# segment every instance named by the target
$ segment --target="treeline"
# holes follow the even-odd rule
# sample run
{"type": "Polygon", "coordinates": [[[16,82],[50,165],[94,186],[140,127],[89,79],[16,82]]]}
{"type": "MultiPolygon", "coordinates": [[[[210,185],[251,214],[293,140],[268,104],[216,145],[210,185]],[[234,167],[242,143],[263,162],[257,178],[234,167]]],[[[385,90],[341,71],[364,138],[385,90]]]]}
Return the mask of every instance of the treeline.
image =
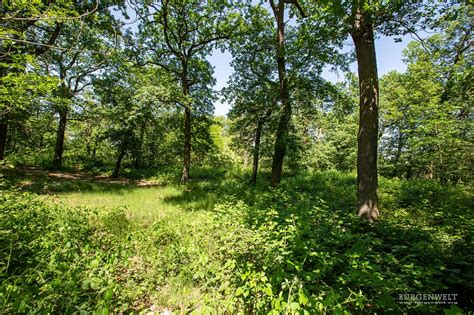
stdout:
{"type": "Polygon", "coordinates": [[[31,2],[1,2],[0,12],[0,159],[60,168],[66,166],[97,170],[109,169],[116,178],[123,164],[136,169],[181,166],[181,181],[190,180],[191,166],[230,167],[238,163],[252,166],[251,180],[256,182],[260,160],[271,173],[271,184],[278,185],[283,172],[332,169],[358,172],[358,213],[369,220],[378,219],[378,174],[397,177],[427,177],[444,183],[470,180],[472,143],[472,117],[470,104],[472,71],[470,6],[464,3],[360,1],[264,1],[260,4],[241,1],[124,1],[77,2],[66,0],[53,2],[36,0],[31,2]],[[382,77],[379,86],[374,39],[377,35],[400,36],[410,32],[415,39],[404,53],[408,68],[405,73],[392,72],[382,77]],[[207,59],[214,49],[228,50],[232,53],[234,72],[227,87],[218,94],[213,89],[213,68],[207,59]],[[213,118],[213,102],[220,96],[233,105],[228,119],[213,118]],[[339,68],[347,73],[345,82],[336,84],[324,80],[322,73],[325,67],[339,68]],[[346,71],[353,60],[359,65],[357,76],[346,71]],[[343,53],[341,49],[348,41],[354,45],[354,52],[343,53]],[[419,36],[417,32],[425,28],[435,35],[419,36]]]}

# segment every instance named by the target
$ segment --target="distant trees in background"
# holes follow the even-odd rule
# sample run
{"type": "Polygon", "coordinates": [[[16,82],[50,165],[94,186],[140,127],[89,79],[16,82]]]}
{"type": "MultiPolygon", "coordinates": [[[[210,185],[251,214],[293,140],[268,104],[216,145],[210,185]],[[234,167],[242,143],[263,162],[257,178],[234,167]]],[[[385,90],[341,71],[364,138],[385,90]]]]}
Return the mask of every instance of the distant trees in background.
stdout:
{"type": "Polygon", "coordinates": [[[469,19],[468,6],[451,7],[435,24],[443,31],[423,40],[410,43],[404,54],[407,69],[405,73],[391,72],[382,77],[382,96],[381,100],[382,108],[381,126],[382,140],[381,146],[383,159],[382,171],[386,176],[424,177],[444,182],[460,180],[468,181],[472,173],[473,146],[472,141],[472,78],[473,74],[472,65],[473,57],[471,49],[472,41],[472,26],[469,19]]]}

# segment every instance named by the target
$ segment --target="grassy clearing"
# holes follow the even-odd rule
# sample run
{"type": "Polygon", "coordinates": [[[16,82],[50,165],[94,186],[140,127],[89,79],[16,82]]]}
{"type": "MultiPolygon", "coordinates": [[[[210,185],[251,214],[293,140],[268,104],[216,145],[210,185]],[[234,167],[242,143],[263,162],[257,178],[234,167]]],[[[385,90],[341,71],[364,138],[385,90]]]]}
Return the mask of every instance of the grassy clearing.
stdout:
{"type": "Polygon", "coordinates": [[[2,255],[9,258],[0,260],[1,276],[0,296],[4,312],[18,311],[35,312],[41,311],[68,312],[73,310],[98,311],[172,311],[176,313],[319,313],[446,312],[456,313],[471,306],[474,280],[472,247],[473,199],[469,186],[443,186],[427,181],[381,180],[383,217],[374,227],[360,221],[353,213],[355,176],[329,172],[286,178],[278,189],[269,188],[264,180],[252,186],[239,175],[208,174],[186,186],[148,183],[148,187],[138,187],[136,182],[91,182],[88,178],[59,180],[46,177],[29,177],[30,185],[22,185],[24,177],[6,178],[8,184],[39,193],[40,197],[8,191],[3,197],[1,207],[2,255]],[[397,299],[402,293],[458,293],[458,306],[445,305],[401,304],[397,299]]]}
{"type": "Polygon", "coordinates": [[[124,187],[120,189],[109,191],[100,190],[87,192],[65,193],[57,195],[57,199],[61,201],[66,205],[71,207],[80,206],[90,207],[100,209],[105,209],[122,208],[124,209],[128,219],[139,221],[145,223],[153,223],[156,219],[161,219],[165,216],[174,215],[178,212],[182,212],[181,207],[169,201],[181,196],[183,192],[179,187],[173,186],[158,186],[156,187],[124,187]]]}

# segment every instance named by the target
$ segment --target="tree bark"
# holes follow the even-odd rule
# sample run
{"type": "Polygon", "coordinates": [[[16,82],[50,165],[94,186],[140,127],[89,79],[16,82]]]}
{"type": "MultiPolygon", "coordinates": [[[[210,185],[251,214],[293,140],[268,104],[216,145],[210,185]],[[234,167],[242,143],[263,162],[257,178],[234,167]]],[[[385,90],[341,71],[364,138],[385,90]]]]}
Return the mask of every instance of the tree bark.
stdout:
{"type": "MultiPolygon", "coordinates": [[[[8,116],[3,114],[1,118],[0,116],[0,160],[3,160],[5,157],[6,146],[7,142],[8,124],[8,116]]],[[[2,78],[8,74],[8,71],[6,66],[0,66],[0,84],[3,84],[2,79],[2,78]]],[[[9,64],[12,63],[12,57],[7,54],[6,54],[2,57],[0,57],[0,61],[5,64],[9,64]]],[[[3,49],[1,52],[3,53],[3,49]]],[[[7,103],[7,107],[8,109],[8,105],[7,103]]]]}
{"type": "Polygon", "coordinates": [[[283,163],[286,152],[286,144],[287,142],[289,125],[291,117],[291,105],[289,101],[289,97],[288,82],[286,74],[285,45],[285,34],[284,9],[285,1],[280,0],[277,6],[271,1],[273,11],[277,25],[277,37],[278,41],[277,52],[277,62],[279,78],[279,88],[281,108],[281,115],[277,130],[272,167],[272,177],[271,182],[273,186],[279,183],[281,179],[283,163]]]}
{"type": "Polygon", "coordinates": [[[64,148],[64,144],[65,134],[67,119],[67,113],[68,113],[67,109],[60,109],[59,112],[59,123],[57,131],[56,139],[55,152],[53,163],[54,168],[61,168],[62,164],[62,159],[64,148]]]}
{"type": "Polygon", "coordinates": [[[143,142],[146,125],[146,121],[142,123],[140,127],[140,132],[139,139],[134,156],[134,168],[138,170],[139,169],[141,168],[142,164],[142,156],[143,142]]]}
{"type": "Polygon", "coordinates": [[[121,150],[117,158],[115,165],[114,170],[111,176],[113,178],[117,178],[119,173],[120,168],[122,160],[125,155],[125,150],[121,150]]]}
{"type": "Polygon", "coordinates": [[[0,124],[0,160],[3,160],[5,155],[5,154],[7,135],[8,126],[6,121],[2,121],[0,124]]]}
{"type": "MultiPolygon", "coordinates": [[[[190,171],[191,149],[191,109],[188,103],[185,108],[184,115],[184,149],[183,168],[181,182],[187,182],[190,177],[190,171]]],[[[183,64],[183,68],[182,85],[183,95],[188,97],[189,93],[189,87],[187,77],[187,68],[183,64]]]]}
{"type": "Polygon", "coordinates": [[[395,165],[395,169],[393,173],[392,174],[394,177],[401,169],[403,173],[403,165],[400,165],[400,161],[403,148],[403,134],[400,129],[400,127],[396,129],[398,129],[397,148],[394,164],[395,165]]]}
{"type": "Polygon", "coordinates": [[[191,148],[191,110],[188,108],[185,109],[184,118],[184,151],[183,170],[181,180],[182,182],[186,182],[189,180],[190,176],[190,170],[191,148]]]}
{"type": "Polygon", "coordinates": [[[359,102],[359,121],[358,144],[357,167],[357,178],[358,184],[357,199],[358,211],[359,215],[371,222],[378,219],[379,215],[378,200],[377,154],[378,134],[378,112],[379,90],[373,28],[367,21],[361,7],[356,10],[354,22],[354,30],[351,35],[355,45],[358,66],[360,97],[359,102]]]}
{"type": "Polygon", "coordinates": [[[252,171],[251,182],[256,183],[257,176],[259,163],[260,144],[261,140],[261,134],[263,126],[263,122],[259,121],[257,126],[254,145],[253,156],[253,167],[252,171]]]}

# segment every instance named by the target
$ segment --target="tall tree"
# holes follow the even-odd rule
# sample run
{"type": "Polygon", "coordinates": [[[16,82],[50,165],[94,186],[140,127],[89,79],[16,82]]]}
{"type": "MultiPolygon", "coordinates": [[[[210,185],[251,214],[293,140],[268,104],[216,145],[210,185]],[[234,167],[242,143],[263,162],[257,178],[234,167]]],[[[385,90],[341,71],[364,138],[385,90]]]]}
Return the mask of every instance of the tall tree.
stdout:
{"type": "Polygon", "coordinates": [[[90,16],[85,21],[81,20],[74,20],[66,22],[60,35],[56,42],[61,48],[52,50],[42,58],[44,66],[50,73],[59,79],[60,84],[56,91],[57,101],[55,102],[54,107],[59,117],[53,161],[53,166],[59,169],[62,165],[66,128],[69,114],[72,108],[72,102],[76,98],[85,90],[92,85],[94,75],[100,70],[104,68],[110,61],[116,45],[117,38],[114,37],[118,30],[118,25],[109,13],[102,12],[101,16],[90,16]]]}
{"type": "Polygon", "coordinates": [[[318,18],[326,18],[331,21],[334,27],[339,29],[340,35],[344,37],[350,35],[354,43],[359,77],[359,122],[357,168],[357,210],[360,216],[370,221],[378,220],[379,214],[378,191],[377,157],[378,137],[378,113],[379,89],[375,45],[375,31],[388,36],[403,34],[416,30],[419,23],[423,24],[434,12],[433,6],[416,3],[397,1],[340,0],[336,1],[315,1],[319,10],[318,18]]]}
{"type": "Polygon", "coordinates": [[[289,91],[286,64],[285,41],[285,10],[286,4],[292,4],[299,10],[301,15],[304,16],[304,13],[297,0],[288,1],[286,0],[279,0],[276,2],[273,0],[269,0],[269,1],[276,23],[277,47],[276,52],[276,58],[278,70],[279,90],[279,97],[281,108],[281,114],[276,134],[274,156],[272,166],[272,176],[271,183],[274,185],[278,184],[281,178],[284,158],[286,153],[286,144],[289,131],[289,126],[291,118],[291,103],[289,99],[289,91]]]}
{"type": "Polygon", "coordinates": [[[234,142],[239,144],[245,151],[249,151],[253,157],[251,181],[256,183],[262,142],[266,142],[267,134],[274,131],[271,117],[276,108],[278,93],[277,73],[274,66],[274,55],[267,53],[274,50],[274,37],[272,29],[272,19],[267,10],[259,6],[250,6],[248,10],[248,27],[245,32],[231,43],[230,47],[233,57],[232,65],[234,70],[227,87],[223,89],[222,93],[227,101],[233,105],[228,115],[232,122],[232,128],[234,142]]]}
{"type": "MultiPolygon", "coordinates": [[[[271,116],[276,118],[277,122],[275,130],[272,170],[272,184],[276,185],[281,178],[283,166],[283,160],[287,152],[288,145],[296,140],[292,123],[292,112],[295,106],[299,107],[312,106],[312,101],[305,101],[303,95],[308,93],[317,94],[325,85],[321,75],[323,67],[330,62],[338,65],[344,61],[343,55],[337,52],[336,48],[341,45],[342,40],[325,30],[324,25],[315,19],[294,19],[295,15],[303,15],[303,10],[298,2],[286,1],[289,7],[282,1],[269,3],[273,9],[269,10],[260,4],[248,7],[245,14],[249,28],[231,44],[231,51],[234,58],[233,64],[235,72],[230,84],[232,89],[243,92],[233,95],[236,116],[244,122],[254,122],[246,128],[252,128],[253,124],[261,117],[265,117],[267,111],[265,107],[273,107],[271,116]],[[254,91],[253,95],[245,94],[246,89],[254,91]],[[258,108],[252,105],[260,101],[258,108]],[[274,27],[275,23],[277,27],[276,37],[274,27]],[[286,14],[290,13],[287,20],[286,14]]],[[[291,150],[292,159],[290,164],[295,165],[295,150],[291,150]]]]}
{"type": "Polygon", "coordinates": [[[123,58],[117,58],[107,73],[93,81],[95,91],[98,95],[109,125],[103,136],[110,140],[116,152],[116,158],[112,175],[113,179],[118,177],[123,159],[127,154],[131,155],[134,164],[141,161],[142,146],[146,127],[157,118],[159,110],[179,97],[176,86],[169,83],[169,79],[163,70],[151,65],[144,69],[135,67],[130,62],[122,63],[123,58]]]}
{"type": "MultiPolygon", "coordinates": [[[[68,15],[76,13],[70,1],[62,1],[50,6],[44,1],[37,1],[36,5],[32,6],[27,3],[13,1],[4,3],[0,7],[0,57],[0,83],[3,89],[8,90],[8,94],[2,93],[2,98],[0,104],[0,160],[3,160],[6,148],[9,120],[14,118],[18,112],[25,113],[28,104],[17,102],[25,97],[16,98],[24,91],[32,91],[24,86],[31,84],[32,74],[28,69],[34,61],[34,57],[42,54],[48,50],[54,43],[62,27],[62,23],[56,21],[42,18],[54,14],[59,18],[64,18],[68,15]],[[50,26],[49,31],[38,31],[39,26],[50,26]],[[15,72],[14,77],[8,75],[15,72]],[[7,100],[8,96],[15,96],[7,100]]],[[[40,80],[36,80],[37,85],[41,86],[40,80]]]]}
{"type": "Polygon", "coordinates": [[[377,157],[378,137],[378,116],[379,88],[374,36],[374,30],[370,18],[366,12],[364,1],[358,1],[354,8],[352,29],[350,34],[355,45],[356,55],[358,67],[359,87],[359,126],[358,139],[357,172],[358,187],[357,196],[358,209],[359,215],[366,218],[370,221],[376,220],[379,216],[378,195],[377,157]]]}
{"type": "Polygon", "coordinates": [[[235,22],[236,15],[232,4],[227,1],[219,1],[205,2],[197,0],[186,1],[166,0],[150,2],[146,1],[133,3],[135,11],[140,17],[140,46],[143,50],[144,62],[158,65],[174,76],[181,84],[182,94],[188,101],[179,104],[184,110],[184,145],[183,168],[181,182],[187,182],[190,177],[192,128],[192,110],[196,111],[199,104],[193,97],[213,82],[211,66],[204,58],[217,46],[223,44],[236,29],[238,23],[235,22]]]}
{"type": "MultiPolygon", "coordinates": [[[[52,49],[61,49],[56,43],[66,23],[88,19],[99,11],[106,16],[111,5],[121,5],[122,1],[108,1],[79,3],[69,0],[63,0],[54,2],[39,0],[27,2],[12,1],[3,3],[0,7],[0,39],[3,43],[0,47],[0,80],[11,71],[22,73],[31,72],[31,65],[34,58],[42,55],[52,49]]],[[[9,115],[0,114],[0,158],[3,158],[5,147],[9,115]]],[[[24,107],[13,104],[2,104],[9,107],[24,107]]],[[[21,77],[17,82],[21,90],[21,77]]]]}
{"type": "Polygon", "coordinates": [[[435,25],[439,33],[417,42],[410,43],[404,53],[407,69],[405,73],[391,72],[383,77],[382,105],[383,139],[382,146],[384,162],[384,171],[390,176],[422,176],[444,182],[465,179],[470,172],[470,163],[459,163],[460,160],[469,161],[470,139],[472,122],[469,109],[471,84],[469,79],[472,75],[472,56],[469,52],[469,35],[472,29],[469,20],[467,6],[457,5],[452,7],[437,19],[435,25]]]}

